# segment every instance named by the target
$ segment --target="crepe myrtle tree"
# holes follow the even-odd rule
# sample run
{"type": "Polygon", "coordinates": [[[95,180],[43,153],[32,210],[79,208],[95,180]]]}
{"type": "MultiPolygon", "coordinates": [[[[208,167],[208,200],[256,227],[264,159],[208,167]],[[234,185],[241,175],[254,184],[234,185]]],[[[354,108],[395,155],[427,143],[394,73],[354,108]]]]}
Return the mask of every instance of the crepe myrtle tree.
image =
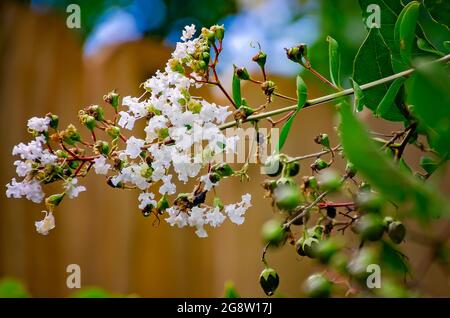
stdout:
{"type": "MultiPolygon", "coordinates": [[[[449,261],[444,243],[450,234],[448,222],[437,235],[415,233],[406,229],[405,220],[428,226],[433,222],[446,222],[449,212],[449,202],[436,186],[433,176],[445,168],[450,152],[450,107],[448,62],[450,58],[450,33],[448,27],[433,19],[427,7],[422,2],[406,1],[388,7],[380,0],[381,24],[372,24],[354,60],[353,76],[348,81],[352,88],[344,89],[340,77],[340,57],[338,41],[328,36],[330,76],[320,74],[310,62],[307,43],[285,49],[287,59],[302,66],[335,92],[315,99],[307,99],[307,87],[301,76],[296,77],[296,96],[281,93],[266,71],[267,54],[260,48],[249,63],[257,63],[261,75],[250,75],[246,68],[235,66],[230,90],[220,82],[217,69],[224,42],[225,28],[216,24],[197,33],[194,25],[186,26],[165,68],[143,83],[141,96],[121,98],[115,89],[103,97],[103,104],[113,108],[109,119],[101,105],[89,105],[78,112],[79,123],[88,131],[86,139],[75,125],[61,126],[57,115],[50,113],[41,118],[33,117],[28,122],[28,129],[34,140],[14,146],[12,154],[21,158],[14,162],[19,180],[14,177],[6,187],[7,197],[28,199],[45,205],[44,218],[35,223],[37,232],[46,236],[55,226],[54,212],[64,199],[76,197],[87,189],[78,182],[90,172],[105,176],[107,185],[119,189],[137,189],[138,205],[144,216],[153,216],[157,222],[162,218],[172,226],[194,228],[198,237],[207,237],[206,226],[218,227],[227,219],[236,224],[242,224],[247,210],[251,207],[251,194],[243,194],[239,202],[223,203],[218,193],[220,180],[237,177],[241,182],[251,182],[247,174],[249,158],[238,168],[220,160],[217,156],[236,152],[237,137],[224,134],[227,128],[249,125],[258,131],[258,125],[265,122],[280,129],[278,141],[256,135],[255,143],[260,147],[275,143],[274,151],[261,161],[267,178],[262,184],[268,203],[274,207],[274,217],[262,227],[264,246],[261,259],[264,267],[258,282],[269,297],[276,292],[280,279],[278,272],[269,266],[266,255],[270,249],[292,244],[292,252],[303,258],[311,258],[324,266],[324,271],[310,276],[304,284],[304,292],[311,297],[328,297],[341,284],[348,294],[401,297],[419,295],[417,285],[431,263],[436,262],[448,271],[449,261]],[[324,132],[316,137],[317,152],[304,155],[282,153],[293,120],[301,120],[302,109],[332,101],[339,116],[337,145],[324,132]],[[430,253],[414,271],[410,271],[410,260],[397,248],[406,238],[428,245],[430,253]],[[378,119],[399,123],[404,128],[391,132],[369,131],[357,116],[366,108],[378,119]],[[230,106],[219,106],[197,96],[194,90],[206,85],[218,88],[230,106]],[[241,87],[243,81],[259,86],[266,99],[262,106],[244,98],[241,87]],[[383,271],[381,288],[369,288],[367,267],[372,264],[378,264],[383,271]],[[423,153],[416,172],[409,166],[403,156],[407,147],[416,148],[423,153]],[[194,180],[195,185],[190,193],[178,193],[174,179],[183,182],[194,180]],[[308,175],[299,177],[301,161],[315,158],[308,175]],[[145,139],[134,136],[136,120],[145,122],[145,139]],[[45,194],[42,187],[51,183],[61,183],[60,193],[45,194]],[[295,105],[273,109],[272,103],[275,98],[295,105]],[[347,163],[344,172],[334,168],[337,158],[347,163]]],[[[365,16],[366,1],[360,1],[365,16]]]]}

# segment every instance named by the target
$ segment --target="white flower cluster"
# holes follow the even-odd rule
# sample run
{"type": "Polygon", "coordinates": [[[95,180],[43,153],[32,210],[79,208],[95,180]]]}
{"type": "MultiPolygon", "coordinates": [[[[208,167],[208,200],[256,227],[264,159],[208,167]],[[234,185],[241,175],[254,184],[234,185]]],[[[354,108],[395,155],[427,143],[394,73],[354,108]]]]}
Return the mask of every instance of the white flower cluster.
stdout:
{"type": "MultiPolygon", "coordinates": [[[[107,176],[109,185],[119,188],[136,188],[140,190],[139,207],[146,215],[168,213],[167,222],[172,225],[196,227],[197,236],[206,237],[205,225],[219,227],[227,217],[235,224],[242,224],[246,210],[251,206],[250,195],[244,195],[241,202],[211,209],[204,203],[207,192],[217,185],[221,178],[232,176],[234,171],[228,166],[221,166],[221,173],[210,170],[220,163],[221,155],[234,153],[238,137],[226,137],[218,127],[232,114],[228,106],[219,106],[191,94],[191,88],[201,88],[203,80],[208,77],[211,46],[211,37],[216,33],[204,28],[200,37],[192,38],[196,32],[195,25],[185,27],[181,39],[163,71],[159,71],[144,83],[145,93],[140,97],[126,96],[121,101],[126,110],[118,112],[117,125],[124,129],[133,130],[137,121],[145,121],[144,139],[137,136],[123,137],[114,121],[105,121],[103,111],[99,105],[89,106],[79,113],[79,120],[91,131],[96,142],[93,129],[98,128],[96,121],[106,130],[113,129],[118,133],[113,137],[112,147],[106,142],[98,141],[91,148],[94,156],[85,156],[85,151],[79,148],[76,143],[86,146],[74,125],[69,125],[65,131],[57,131],[52,113],[42,118],[33,117],[28,122],[28,128],[36,138],[28,144],[21,143],[13,148],[13,155],[19,155],[22,159],[15,162],[17,175],[24,180],[18,181],[14,178],[7,186],[6,196],[17,198],[25,197],[39,204],[45,196],[40,184],[63,180],[63,193],[50,196],[44,200],[49,210],[43,220],[35,223],[38,233],[47,234],[55,225],[52,209],[65,197],[74,198],[87,189],[78,183],[78,176],[84,176],[92,166],[96,174],[103,175],[114,174],[107,176]],[[167,197],[177,192],[175,179],[184,183],[195,178],[197,182],[196,189],[189,199],[178,205],[176,199],[172,208],[167,197]],[[61,150],[53,152],[49,140],[58,141],[61,150]],[[158,190],[160,199],[156,199],[156,194],[148,191],[155,184],[158,190]],[[118,137],[126,142],[125,149],[118,149],[118,137]],[[55,129],[55,133],[50,136],[49,127],[55,129]],[[68,149],[65,144],[75,148],[68,149]]],[[[105,101],[112,101],[113,95],[108,95],[105,101]]],[[[223,27],[215,26],[216,30],[223,31],[223,27]]],[[[114,106],[117,111],[118,94],[114,106]]]]}
{"type": "Polygon", "coordinates": [[[219,207],[210,208],[208,207],[200,208],[202,207],[193,207],[189,214],[185,213],[176,207],[172,207],[167,210],[168,215],[170,216],[165,219],[171,226],[177,226],[180,228],[187,226],[194,227],[196,228],[196,234],[200,237],[205,237],[209,236],[203,226],[208,225],[212,227],[217,227],[221,225],[227,217],[223,214],[227,215],[231,222],[240,225],[245,221],[244,215],[245,213],[251,206],[251,194],[244,194],[240,203],[226,205],[223,209],[224,213],[222,213],[219,207]]]}
{"type": "MultiPolygon", "coordinates": [[[[22,181],[17,181],[15,177],[6,186],[6,196],[9,198],[25,198],[35,203],[41,203],[46,196],[42,188],[41,183],[45,181],[45,177],[38,173],[46,169],[51,170],[59,165],[58,157],[48,149],[46,148],[47,140],[45,135],[48,131],[51,119],[47,116],[42,118],[34,117],[28,120],[28,128],[36,137],[27,144],[21,143],[13,147],[12,155],[16,156],[20,156],[21,160],[16,160],[14,163],[18,177],[24,178],[22,181]]],[[[83,186],[77,186],[78,178],[72,178],[65,181],[63,187],[69,198],[73,198],[77,197],[79,193],[87,189],[83,186]]],[[[51,212],[46,212],[46,217],[41,221],[36,222],[36,228],[39,233],[46,235],[55,225],[54,218],[51,212]]]]}

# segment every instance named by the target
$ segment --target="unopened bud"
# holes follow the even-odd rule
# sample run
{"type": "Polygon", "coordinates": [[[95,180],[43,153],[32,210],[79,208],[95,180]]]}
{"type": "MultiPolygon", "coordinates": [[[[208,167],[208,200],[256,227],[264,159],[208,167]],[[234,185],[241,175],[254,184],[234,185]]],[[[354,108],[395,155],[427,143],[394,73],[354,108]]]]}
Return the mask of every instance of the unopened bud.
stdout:
{"type": "Polygon", "coordinates": [[[266,61],[267,57],[267,54],[261,51],[259,51],[256,55],[252,57],[252,60],[258,64],[261,68],[264,68],[265,66],[266,61]]]}
{"type": "Polygon", "coordinates": [[[120,95],[115,91],[117,90],[114,90],[103,96],[103,100],[108,103],[109,103],[116,111],[119,105],[119,99],[120,95]]]}
{"type": "Polygon", "coordinates": [[[235,73],[236,71],[236,76],[241,80],[249,80],[250,78],[250,76],[247,69],[244,67],[242,68],[236,68],[235,73]]]}
{"type": "Polygon", "coordinates": [[[292,47],[288,49],[286,49],[285,48],[287,57],[294,62],[299,63],[302,65],[303,65],[303,57],[307,56],[307,45],[305,44],[299,44],[299,45],[292,47]]]}
{"type": "Polygon", "coordinates": [[[261,89],[263,90],[264,94],[268,96],[272,95],[276,88],[276,86],[274,82],[272,81],[265,81],[265,82],[261,84],[261,89]]]}

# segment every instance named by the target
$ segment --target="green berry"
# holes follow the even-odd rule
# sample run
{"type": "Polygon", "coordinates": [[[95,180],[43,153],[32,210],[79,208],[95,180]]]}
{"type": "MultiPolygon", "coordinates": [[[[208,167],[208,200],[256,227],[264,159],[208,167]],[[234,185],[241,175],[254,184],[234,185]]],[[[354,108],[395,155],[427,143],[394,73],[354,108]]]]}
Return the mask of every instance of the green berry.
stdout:
{"type": "Polygon", "coordinates": [[[283,228],[283,224],[277,220],[273,219],[268,221],[263,225],[262,230],[262,236],[265,243],[270,243],[270,245],[274,246],[278,246],[282,245],[285,241],[287,236],[287,231],[283,228]]]}
{"type": "Polygon", "coordinates": [[[279,277],[277,273],[274,269],[270,268],[266,268],[261,272],[260,277],[260,284],[266,295],[271,296],[274,294],[279,285],[279,277]]]}
{"type": "Polygon", "coordinates": [[[388,235],[391,240],[396,244],[400,244],[404,239],[406,234],[406,229],[403,223],[398,221],[394,221],[389,224],[388,229],[388,235]]]}
{"type": "Polygon", "coordinates": [[[321,274],[313,274],[307,279],[304,285],[304,290],[307,296],[313,298],[325,298],[330,296],[333,284],[325,277],[321,274]]]}

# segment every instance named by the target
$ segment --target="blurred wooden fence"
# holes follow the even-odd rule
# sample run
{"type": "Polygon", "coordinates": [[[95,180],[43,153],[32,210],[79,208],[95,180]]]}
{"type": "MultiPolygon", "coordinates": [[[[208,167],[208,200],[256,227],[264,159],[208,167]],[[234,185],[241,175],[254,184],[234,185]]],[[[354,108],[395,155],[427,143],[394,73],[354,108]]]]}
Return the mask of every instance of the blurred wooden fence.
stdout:
{"type": "MultiPolygon", "coordinates": [[[[257,281],[262,266],[259,260],[261,250],[260,227],[273,213],[267,201],[263,200],[259,168],[252,167],[252,185],[232,181],[226,182],[218,189],[225,202],[238,199],[242,193],[249,191],[254,195],[254,207],[248,212],[245,224],[240,227],[228,224],[210,231],[208,239],[198,239],[191,229],[182,230],[168,227],[163,221],[157,228],[152,225],[153,220],[142,216],[137,207],[137,193],[115,190],[106,186],[102,178],[92,176],[83,181],[89,190],[75,200],[66,200],[56,213],[57,228],[47,237],[37,235],[33,222],[42,218],[41,207],[22,200],[7,199],[4,194],[0,194],[0,276],[14,276],[23,280],[35,296],[64,296],[72,292],[66,288],[66,266],[73,263],[81,265],[83,286],[98,285],[110,291],[124,294],[135,293],[144,296],[222,296],[224,281],[233,280],[242,296],[263,296],[257,281]]],[[[101,103],[102,95],[116,87],[122,95],[138,95],[138,85],[164,64],[170,52],[160,44],[145,40],[107,48],[97,55],[88,59],[82,59],[82,47],[75,34],[66,28],[64,17],[48,14],[31,13],[27,8],[2,2],[0,6],[0,130],[1,136],[0,181],[4,186],[14,175],[11,152],[13,145],[29,138],[26,129],[26,120],[33,116],[40,116],[49,111],[59,114],[63,125],[76,121],[77,110],[84,105],[101,103]]],[[[302,112],[302,119],[295,122],[293,134],[303,138],[291,138],[286,148],[288,152],[299,155],[318,150],[311,141],[316,134],[327,131],[333,137],[333,117],[329,106],[302,112]]],[[[297,257],[290,247],[269,254],[270,263],[278,269],[282,278],[280,290],[287,295],[294,296],[299,294],[300,284],[311,269],[312,263],[297,257]]],[[[294,91],[291,80],[279,78],[276,82],[287,91],[294,91]]],[[[251,90],[250,100],[262,100],[259,90],[251,90]]],[[[204,92],[219,101],[223,101],[209,92],[204,92]]],[[[310,97],[318,94],[311,89],[310,97]]],[[[306,164],[303,169],[306,174],[309,168],[306,164]]]]}

